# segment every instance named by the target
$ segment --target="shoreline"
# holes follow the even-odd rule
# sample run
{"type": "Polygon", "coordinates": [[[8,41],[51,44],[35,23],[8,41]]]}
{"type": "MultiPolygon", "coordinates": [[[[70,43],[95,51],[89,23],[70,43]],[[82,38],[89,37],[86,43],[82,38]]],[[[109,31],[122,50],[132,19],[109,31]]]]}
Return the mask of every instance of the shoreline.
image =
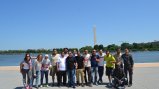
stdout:
{"type": "MultiPolygon", "coordinates": [[[[139,68],[150,67],[159,67],[159,62],[155,63],[135,63],[134,66],[135,68],[139,68]]],[[[0,71],[19,71],[19,66],[0,66],[0,71]]]]}

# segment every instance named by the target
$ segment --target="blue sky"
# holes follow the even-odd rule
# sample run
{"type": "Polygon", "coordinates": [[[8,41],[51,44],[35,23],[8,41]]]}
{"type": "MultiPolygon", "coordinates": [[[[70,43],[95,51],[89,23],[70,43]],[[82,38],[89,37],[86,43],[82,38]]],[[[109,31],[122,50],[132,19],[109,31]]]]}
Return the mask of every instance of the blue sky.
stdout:
{"type": "Polygon", "coordinates": [[[27,49],[31,48],[35,49],[42,48],[52,48],[71,47],[71,48],[75,47],[79,48],[84,46],[89,45],[93,46],[93,26],[96,25],[97,31],[97,43],[105,46],[111,44],[120,44],[123,42],[127,42],[131,43],[136,42],[147,42],[151,41],[158,40],[159,36],[159,0],[0,0],[0,50],[17,49],[27,49]]]}

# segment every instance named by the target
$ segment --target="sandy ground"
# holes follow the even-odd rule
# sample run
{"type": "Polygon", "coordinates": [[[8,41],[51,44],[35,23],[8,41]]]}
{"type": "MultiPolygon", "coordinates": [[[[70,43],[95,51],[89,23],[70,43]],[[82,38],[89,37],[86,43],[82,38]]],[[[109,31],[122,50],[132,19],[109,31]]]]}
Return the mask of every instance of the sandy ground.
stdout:
{"type": "MultiPolygon", "coordinates": [[[[148,67],[159,67],[159,63],[135,63],[135,68],[139,68],[148,67]]],[[[19,66],[2,66],[1,68],[0,66],[0,71],[5,71],[7,70],[10,71],[8,70],[13,71],[19,71],[19,66]]]]}
{"type": "MultiPolygon", "coordinates": [[[[133,79],[133,85],[132,87],[128,87],[125,89],[159,89],[159,83],[158,85],[159,79],[159,63],[139,63],[135,64],[133,79]]],[[[13,66],[11,67],[0,67],[0,78],[1,82],[0,83],[0,89],[21,89],[23,88],[22,81],[22,76],[19,71],[19,67],[17,66],[13,66]]],[[[109,87],[107,87],[108,82],[108,78],[104,75],[103,77],[103,81],[104,81],[102,85],[96,86],[95,85],[92,87],[87,87],[87,86],[83,88],[84,87],[77,87],[77,89],[112,89],[109,87]]],[[[51,87],[47,88],[39,88],[42,89],[68,89],[70,88],[64,87],[59,88],[57,87],[51,87]]],[[[49,75],[49,83],[51,83],[51,78],[49,75]]],[[[35,89],[34,87],[33,89],[35,89]]],[[[72,89],[71,87],[70,89],[72,89]]]]}

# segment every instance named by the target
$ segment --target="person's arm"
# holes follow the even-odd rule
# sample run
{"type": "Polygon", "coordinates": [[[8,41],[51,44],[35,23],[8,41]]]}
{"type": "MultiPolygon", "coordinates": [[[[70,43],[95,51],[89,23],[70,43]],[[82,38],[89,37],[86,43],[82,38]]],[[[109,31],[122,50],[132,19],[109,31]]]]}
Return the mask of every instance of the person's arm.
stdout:
{"type": "Polygon", "coordinates": [[[97,56],[96,61],[99,62],[100,60],[99,56],[97,56]]]}
{"type": "Polygon", "coordinates": [[[56,65],[57,67],[57,71],[59,71],[59,69],[60,57],[57,61],[56,65]]]}
{"type": "Polygon", "coordinates": [[[112,61],[111,59],[110,63],[115,64],[116,62],[115,58],[112,56],[111,57],[112,61]]]}
{"type": "Polygon", "coordinates": [[[130,55],[130,61],[132,69],[133,69],[134,65],[134,61],[132,55],[130,55]]]}
{"type": "Polygon", "coordinates": [[[24,65],[23,66],[23,62],[21,62],[20,65],[20,73],[22,73],[22,69],[24,65]]]}
{"type": "Polygon", "coordinates": [[[76,58],[74,58],[74,63],[76,70],[78,68],[78,64],[77,63],[76,58]]]}
{"type": "Polygon", "coordinates": [[[68,69],[68,58],[66,58],[66,72],[68,69]]]}
{"type": "Polygon", "coordinates": [[[84,66],[85,60],[83,56],[83,69],[85,68],[85,64],[84,66]]]}
{"type": "Polygon", "coordinates": [[[34,67],[33,65],[33,70],[34,76],[36,76],[36,72],[37,62],[36,60],[34,67]]]}

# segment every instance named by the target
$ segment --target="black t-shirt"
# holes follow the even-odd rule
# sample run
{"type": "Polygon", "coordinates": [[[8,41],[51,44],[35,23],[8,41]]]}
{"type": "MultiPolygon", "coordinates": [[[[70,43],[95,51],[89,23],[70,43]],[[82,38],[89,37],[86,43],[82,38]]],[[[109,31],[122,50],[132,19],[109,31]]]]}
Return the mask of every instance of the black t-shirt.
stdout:
{"type": "Polygon", "coordinates": [[[77,70],[78,69],[82,69],[84,67],[84,63],[83,60],[84,62],[84,57],[80,56],[76,56],[76,59],[78,66],[77,70]]]}
{"type": "Polygon", "coordinates": [[[122,57],[124,63],[124,67],[127,68],[132,68],[134,64],[134,62],[132,56],[133,55],[128,54],[130,55],[123,54],[122,57]]]}
{"type": "Polygon", "coordinates": [[[113,76],[118,79],[120,80],[121,79],[125,77],[124,70],[121,68],[116,69],[118,68],[116,68],[113,73],[113,76]]]}
{"type": "Polygon", "coordinates": [[[67,67],[66,68],[70,70],[75,69],[76,58],[74,57],[67,57],[66,61],[66,65],[67,67]]]}

